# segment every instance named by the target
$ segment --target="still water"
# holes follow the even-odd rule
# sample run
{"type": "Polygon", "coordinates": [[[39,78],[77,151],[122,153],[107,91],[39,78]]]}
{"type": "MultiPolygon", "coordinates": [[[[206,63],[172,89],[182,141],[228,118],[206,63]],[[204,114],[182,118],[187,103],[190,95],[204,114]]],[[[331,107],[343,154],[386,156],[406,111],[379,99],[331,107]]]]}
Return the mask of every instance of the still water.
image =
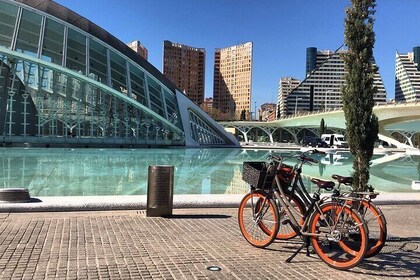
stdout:
{"type": "MultiPolygon", "coordinates": [[[[148,165],[173,165],[175,169],[174,194],[239,194],[248,192],[248,186],[242,179],[242,165],[244,161],[252,161],[265,160],[271,151],[265,150],[223,149],[138,149],[134,150],[124,149],[37,149],[1,148],[0,152],[1,158],[0,183],[2,188],[24,187],[29,189],[31,196],[90,196],[113,195],[144,195],[147,191],[148,165]]],[[[420,157],[401,154],[394,154],[385,156],[375,156],[372,162],[370,183],[380,192],[410,192],[412,181],[420,181],[420,157]]],[[[311,189],[309,178],[314,177],[330,179],[332,174],[350,175],[352,167],[352,159],[350,155],[345,153],[332,154],[313,156],[320,162],[315,165],[303,167],[306,188],[311,189]]],[[[297,163],[293,157],[297,152],[274,151],[288,157],[286,162],[290,164],[297,163]]]]}

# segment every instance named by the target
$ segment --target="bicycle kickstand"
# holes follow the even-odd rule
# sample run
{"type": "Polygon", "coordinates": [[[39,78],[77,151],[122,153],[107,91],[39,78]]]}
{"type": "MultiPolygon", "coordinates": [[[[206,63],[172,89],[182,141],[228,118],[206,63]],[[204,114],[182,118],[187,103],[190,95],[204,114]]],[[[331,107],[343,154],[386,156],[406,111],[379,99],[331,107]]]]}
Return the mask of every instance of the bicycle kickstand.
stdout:
{"type": "Polygon", "coordinates": [[[306,255],[309,256],[310,256],[309,247],[309,237],[305,236],[303,239],[304,243],[298,248],[296,252],[294,252],[287,260],[286,258],[286,263],[290,263],[295,256],[304,248],[306,247],[306,255]]]}

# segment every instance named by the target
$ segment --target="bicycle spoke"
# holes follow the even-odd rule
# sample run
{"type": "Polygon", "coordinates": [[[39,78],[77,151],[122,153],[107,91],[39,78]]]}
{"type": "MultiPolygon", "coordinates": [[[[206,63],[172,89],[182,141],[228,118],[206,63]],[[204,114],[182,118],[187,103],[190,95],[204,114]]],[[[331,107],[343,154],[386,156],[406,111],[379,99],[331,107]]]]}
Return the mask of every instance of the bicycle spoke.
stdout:
{"type": "Polygon", "coordinates": [[[358,264],[363,258],[367,249],[367,229],[359,215],[344,205],[341,209],[333,203],[321,206],[322,214],[316,212],[312,217],[309,228],[311,234],[321,234],[321,236],[313,236],[311,239],[313,247],[322,260],[332,267],[340,269],[348,269],[358,264]],[[331,225],[329,232],[327,225],[331,225]]]}

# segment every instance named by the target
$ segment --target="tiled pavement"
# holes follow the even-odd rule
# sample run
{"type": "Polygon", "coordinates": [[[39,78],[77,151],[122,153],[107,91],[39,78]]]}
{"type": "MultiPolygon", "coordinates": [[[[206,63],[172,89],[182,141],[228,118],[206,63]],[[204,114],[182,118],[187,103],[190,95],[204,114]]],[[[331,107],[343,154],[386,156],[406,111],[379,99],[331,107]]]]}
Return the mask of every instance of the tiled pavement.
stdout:
{"type": "Polygon", "coordinates": [[[258,249],[249,245],[241,235],[237,223],[236,208],[175,209],[172,218],[147,218],[144,211],[60,212],[20,213],[0,213],[0,279],[7,279],[348,279],[401,279],[420,278],[420,204],[391,206],[385,205],[381,207],[387,217],[390,238],[382,253],[372,259],[367,259],[357,267],[349,271],[341,271],[330,268],[315,255],[308,257],[302,252],[289,264],[284,262],[297,246],[297,242],[276,242],[265,249],[258,249]],[[213,265],[220,267],[221,271],[210,271],[206,268],[213,265]]]}

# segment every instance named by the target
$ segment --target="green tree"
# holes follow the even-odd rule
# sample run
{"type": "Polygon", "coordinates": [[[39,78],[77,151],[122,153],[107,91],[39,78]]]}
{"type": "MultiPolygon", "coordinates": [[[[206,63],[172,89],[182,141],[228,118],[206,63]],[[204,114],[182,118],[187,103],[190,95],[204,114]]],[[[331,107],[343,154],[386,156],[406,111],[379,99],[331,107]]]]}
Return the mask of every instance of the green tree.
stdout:
{"type": "Polygon", "coordinates": [[[320,130],[319,135],[320,137],[324,134],[326,133],[327,127],[325,124],[324,118],[322,118],[320,122],[320,128],[319,132],[320,130]]]}
{"type": "Polygon", "coordinates": [[[373,58],[373,51],[375,40],[375,34],[373,30],[375,7],[376,5],[375,0],[351,0],[351,7],[346,9],[345,29],[344,33],[345,37],[345,42],[348,47],[348,52],[344,54],[345,67],[347,71],[346,77],[346,82],[343,88],[343,106],[346,122],[346,134],[351,152],[354,156],[353,167],[353,190],[364,191],[368,190],[370,161],[373,154],[374,144],[377,138],[378,132],[378,119],[373,113],[374,100],[373,98],[377,90],[373,83],[374,81],[374,75],[377,68],[372,64],[373,58]]]}
{"type": "Polygon", "coordinates": [[[419,160],[417,168],[419,179],[420,181],[420,160],[419,160]]]}
{"type": "Polygon", "coordinates": [[[240,119],[241,121],[246,120],[246,111],[244,108],[241,112],[240,119]]]}

